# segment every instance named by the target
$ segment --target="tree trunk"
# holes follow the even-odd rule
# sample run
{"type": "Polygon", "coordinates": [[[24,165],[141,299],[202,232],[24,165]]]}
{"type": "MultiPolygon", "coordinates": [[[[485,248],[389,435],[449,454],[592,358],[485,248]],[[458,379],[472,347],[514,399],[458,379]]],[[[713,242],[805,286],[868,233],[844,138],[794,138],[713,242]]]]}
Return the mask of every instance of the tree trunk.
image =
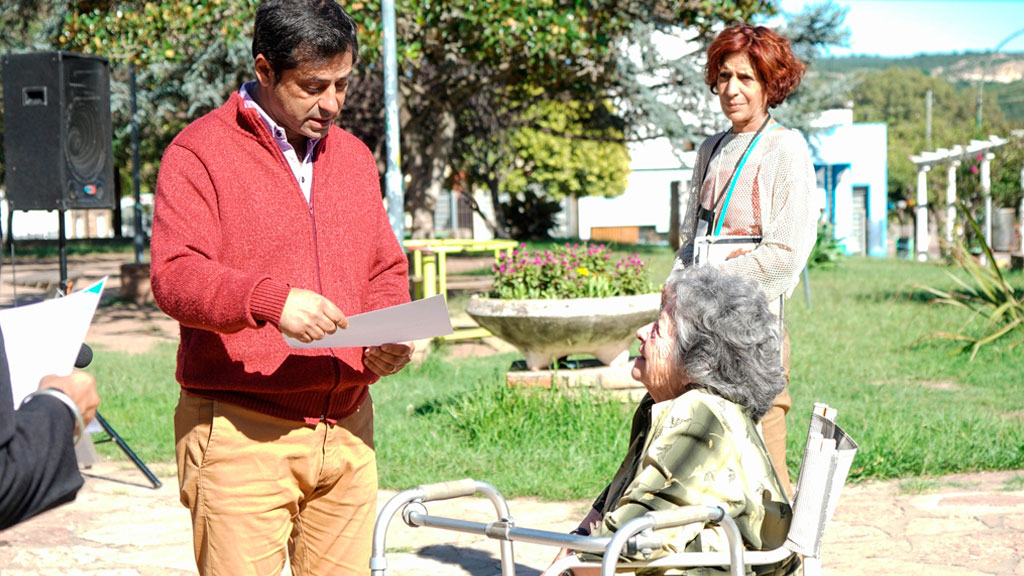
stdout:
{"type": "Polygon", "coordinates": [[[406,209],[412,213],[411,237],[416,239],[434,237],[434,210],[444,187],[445,170],[449,163],[456,127],[454,116],[449,110],[443,109],[438,112],[435,122],[418,124],[421,130],[412,130],[405,132],[408,151],[406,158],[410,181],[406,189],[406,209]],[[433,125],[433,130],[422,130],[429,125],[433,125]]]}
{"type": "Polygon", "coordinates": [[[463,195],[473,212],[480,217],[487,229],[493,234],[495,238],[503,238],[503,233],[487,214],[485,213],[480,204],[476,199],[474,194],[470,193],[463,195]]]}
{"type": "Polygon", "coordinates": [[[499,183],[495,180],[488,180],[488,187],[494,211],[494,219],[496,224],[495,235],[500,238],[506,239],[510,237],[507,226],[502,205],[499,199],[499,183]]]}

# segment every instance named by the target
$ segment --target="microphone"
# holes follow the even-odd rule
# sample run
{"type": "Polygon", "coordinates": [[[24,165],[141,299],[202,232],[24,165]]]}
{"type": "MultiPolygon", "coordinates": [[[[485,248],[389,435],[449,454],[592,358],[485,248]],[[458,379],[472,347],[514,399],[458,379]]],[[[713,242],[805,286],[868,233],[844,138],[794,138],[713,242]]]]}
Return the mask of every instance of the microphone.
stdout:
{"type": "Polygon", "coordinates": [[[89,346],[83,343],[75,362],[75,368],[85,368],[90,364],[93,358],[93,351],[89,346]]]}

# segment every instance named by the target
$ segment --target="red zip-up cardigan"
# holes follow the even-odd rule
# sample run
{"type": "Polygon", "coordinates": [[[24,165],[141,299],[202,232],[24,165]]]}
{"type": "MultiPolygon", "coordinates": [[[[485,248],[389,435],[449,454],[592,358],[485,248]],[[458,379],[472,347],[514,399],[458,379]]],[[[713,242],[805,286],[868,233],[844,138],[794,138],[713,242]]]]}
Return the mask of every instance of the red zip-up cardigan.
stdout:
{"type": "Polygon", "coordinates": [[[255,110],[245,108],[236,92],[223,106],[192,123],[175,138],[164,153],[158,177],[151,248],[151,277],[153,294],[160,309],[181,323],[176,378],[184,390],[281,418],[306,421],[343,418],[359,408],[376,376],[362,365],[362,348],[290,349],[277,328],[289,290],[294,287],[315,291],[327,297],[349,316],[409,301],[407,260],[391,230],[382,204],[377,168],[371,153],[355,136],[333,126],[315,150],[312,190],[308,204],[281,151],[255,110]]]}

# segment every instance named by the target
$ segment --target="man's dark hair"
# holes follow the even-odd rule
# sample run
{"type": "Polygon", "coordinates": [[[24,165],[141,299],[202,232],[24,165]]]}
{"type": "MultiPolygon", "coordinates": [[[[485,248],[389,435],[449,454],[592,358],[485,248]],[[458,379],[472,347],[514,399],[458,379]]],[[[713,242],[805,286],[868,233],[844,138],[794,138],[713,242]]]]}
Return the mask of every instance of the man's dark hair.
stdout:
{"type": "Polygon", "coordinates": [[[358,59],[358,42],[355,22],[335,0],[267,0],[258,7],[255,20],[252,48],[253,59],[260,53],[267,59],[278,78],[284,70],[294,69],[305,63],[318,64],[346,52],[352,52],[354,64],[358,59]]]}

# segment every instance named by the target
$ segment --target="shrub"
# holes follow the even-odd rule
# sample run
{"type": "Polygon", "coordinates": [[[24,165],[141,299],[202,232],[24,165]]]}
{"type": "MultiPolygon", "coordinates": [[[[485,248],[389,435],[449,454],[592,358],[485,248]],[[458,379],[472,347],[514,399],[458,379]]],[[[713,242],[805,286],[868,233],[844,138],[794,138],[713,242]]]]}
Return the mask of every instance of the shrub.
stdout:
{"type": "Polygon", "coordinates": [[[822,222],[818,224],[817,240],[809,256],[807,263],[808,268],[824,268],[822,269],[834,268],[840,264],[845,254],[844,250],[838,239],[834,238],[834,228],[832,224],[827,222],[822,222]]]}
{"type": "Polygon", "coordinates": [[[967,275],[967,281],[951,274],[951,278],[958,284],[960,290],[942,290],[925,286],[921,287],[936,297],[935,303],[957,306],[969,310],[971,314],[968,320],[957,333],[939,332],[933,334],[931,338],[955,340],[965,342],[960,352],[969,353],[972,361],[982,346],[1003,338],[1016,339],[1012,347],[1024,342],[1024,300],[1002,274],[976,220],[970,216],[962,203],[960,208],[976,238],[984,263],[979,262],[963,242],[957,243],[952,252],[953,259],[967,275]],[[967,328],[978,318],[985,318],[980,330],[967,328]]]}
{"type": "Polygon", "coordinates": [[[504,299],[548,299],[600,297],[641,294],[656,291],[656,287],[648,281],[646,263],[635,254],[622,258],[613,264],[609,248],[604,245],[572,244],[567,243],[552,250],[528,251],[524,243],[510,255],[502,254],[493,266],[494,284],[492,296],[504,299]]]}
{"type": "Polygon", "coordinates": [[[511,237],[520,240],[544,240],[549,239],[551,230],[556,224],[556,216],[562,209],[560,202],[535,193],[527,189],[519,194],[513,194],[503,206],[506,227],[511,237]]]}

